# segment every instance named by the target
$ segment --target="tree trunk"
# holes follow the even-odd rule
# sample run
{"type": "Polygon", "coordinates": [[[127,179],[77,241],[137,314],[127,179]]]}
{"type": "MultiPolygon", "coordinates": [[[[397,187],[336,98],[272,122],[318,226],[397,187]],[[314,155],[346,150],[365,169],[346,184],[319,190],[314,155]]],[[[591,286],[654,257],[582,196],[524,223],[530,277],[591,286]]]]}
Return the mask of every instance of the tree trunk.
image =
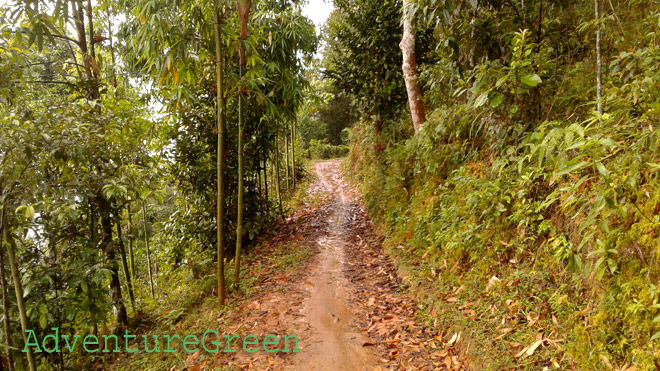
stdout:
{"type": "MultiPolygon", "coordinates": [[[[243,227],[244,187],[244,169],[243,158],[244,154],[243,133],[244,128],[243,115],[243,99],[242,94],[239,94],[238,105],[238,187],[238,192],[237,201],[238,205],[237,214],[236,239],[235,266],[234,283],[237,289],[239,287],[240,269],[240,263],[242,244],[243,227]]],[[[239,64],[239,75],[242,84],[243,72],[243,65],[239,64]]]]}
{"type": "Polygon", "coordinates": [[[296,136],[296,132],[295,128],[296,124],[296,118],[292,123],[291,129],[291,133],[292,159],[292,185],[294,193],[296,189],[296,169],[295,154],[296,136]]]}
{"type": "MultiPolygon", "coordinates": [[[[87,0],[87,9],[86,7],[88,22],[88,28],[89,46],[90,56],[94,59],[94,63],[96,63],[95,59],[96,57],[94,43],[94,35],[93,20],[92,5],[91,0],[87,0]]],[[[93,73],[95,77],[98,77],[98,73],[96,69],[93,68],[93,73]]]]}
{"type": "Polygon", "coordinates": [[[153,279],[151,261],[150,255],[149,240],[147,232],[147,223],[145,203],[143,199],[142,201],[143,226],[146,253],[147,257],[148,271],[150,290],[152,298],[155,298],[154,291],[153,279]]]}
{"type": "MultiPolygon", "coordinates": [[[[2,232],[7,243],[5,244],[12,276],[19,313],[22,335],[25,343],[27,344],[27,330],[30,330],[28,320],[25,302],[24,300],[22,284],[18,267],[18,262],[15,254],[16,248],[15,242],[9,232],[10,228],[5,217],[5,224],[2,232]]],[[[33,353],[32,348],[28,348],[27,356],[29,367],[31,371],[36,371],[36,365],[33,353]]]]}
{"type": "Polygon", "coordinates": [[[426,120],[422,94],[418,82],[418,75],[416,63],[415,48],[415,37],[416,31],[413,16],[410,7],[412,0],[403,0],[403,35],[402,40],[399,45],[403,55],[403,62],[402,67],[414,129],[415,133],[418,133],[422,125],[426,120]]]}
{"type": "Polygon", "coordinates": [[[115,69],[116,61],[114,49],[113,38],[112,18],[110,12],[109,7],[107,10],[108,30],[109,47],[111,59],[110,74],[109,82],[113,87],[117,87],[116,73],[115,69]]]}
{"type": "Polygon", "coordinates": [[[285,160],[286,164],[285,168],[286,188],[288,192],[290,188],[290,175],[289,168],[290,164],[289,153],[289,133],[287,133],[288,129],[288,127],[284,134],[285,136],[285,160]]]}
{"type": "Polygon", "coordinates": [[[104,198],[100,196],[96,199],[98,200],[99,212],[101,220],[101,227],[102,233],[101,248],[106,255],[108,267],[111,273],[110,286],[110,293],[113,304],[118,310],[117,318],[120,331],[128,327],[128,320],[126,308],[123,301],[121,290],[121,284],[119,279],[118,266],[116,256],[116,251],[113,245],[111,207],[108,201],[104,198]]]}
{"type": "Polygon", "coordinates": [[[129,232],[129,249],[130,269],[132,278],[135,279],[136,275],[134,252],[133,239],[134,241],[133,229],[132,216],[130,207],[130,203],[127,207],[128,219],[129,224],[128,228],[129,232]]]}
{"type": "MultiPolygon", "coordinates": [[[[236,234],[236,247],[235,268],[234,283],[236,288],[239,289],[241,248],[242,249],[244,192],[244,166],[243,162],[244,152],[243,134],[244,128],[243,95],[243,87],[241,86],[239,90],[238,103],[238,195],[237,200],[238,206],[236,234]]],[[[237,0],[237,11],[239,20],[241,25],[240,36],[240,40],[243,42],[247,40],[248,32],[248,24],[250,9],[252,4],[252,0],[237,0]]],[[[244,70],[246,65],[245,52],[239,43],[239,83],[243,85],[244,70]]]]}
{"type": "Polygon", "coordinates": [[[74,16],[76,28],[78,35],[78,46],[80,49],[82,56],[83,65],[85,73],[85,78],[90,81],[92,77],[92,71],[89,57],[88,52],[85,28],[84,23],[84,12],[82,6],[77,2],[72,0],[72,5],[75,12],[74,16]]]}
{"type": "Polygon", "coordinates": [[[599,7],[599,0],[594,0],[594,5],[596,25],[597,29],[596,30],[596,70],[597,77],[596,75],[597,83],[596,81],[597,95],[597,110],[599,114],[603,115],[602,96],[602,72],[601,49],[601,29],[599,7]]]}
{"type": "Polygon", "coordinates": [[[224,57],[222,49],[222,37],[220,29],[221,18],[219,12],[219,0],[214,0],[214,28],[216,60],[215,62],[216,72],[216,81],[217,99],[216,104],[217,110],[217,182],[216,217],[217,239],[217,272],[218,280],[217,284],[218,298],[218,302],[221,307],[225,302],[224,261],[224,202],[225,197],[224,192],[224,165],[225,139],[224,108],[225,104],[224,97],[224,74],[223,67],[224,57]]]}
{"type": "Polygon", "coordinates": [[[3,325],[5,337],[5,344],[7,348],[8,371],[13,371],[13,353],[11,347],[13,346],[10,331],[9,308],[7,286],[7,282],[5,272],[4,251],[3,247],[5,222],[6,216],[6,207],[3,207],[2,212],[0,212],[0,283],[2,292],[3,318],[3,325]]]}
{"type": "Polygon", "coordinates": [[[281,183],[280,176],[280,168],[279,145],[279,135],[277,135],[275,145],[276,143],[275,150],[275,168],[276,188],[277,198],[279,206],[279,211],[281,215],[283,212],[281,195],[280,184],[281,183]]]}
{"type": "Polygon", "coordinates": [[[127,260],[125,248],[123,240],[121,224],[121,218],[119,215],[116,219],[116,225],[118,242],[120,250],[121,258],[123,269],[126,279],[130,302],[134,312],[138,310],[137,309],[135,303],[134,293],[133,289],[131,276],[128,265],[127,260]]]}
{"type": "Polygon", "coordinates": [[[268,193],[268,157],[264,151],[263,167],[264,173],[264,194],[266,197],[266,214],[268,214],[269,210],[270,195],[268,193]]]}

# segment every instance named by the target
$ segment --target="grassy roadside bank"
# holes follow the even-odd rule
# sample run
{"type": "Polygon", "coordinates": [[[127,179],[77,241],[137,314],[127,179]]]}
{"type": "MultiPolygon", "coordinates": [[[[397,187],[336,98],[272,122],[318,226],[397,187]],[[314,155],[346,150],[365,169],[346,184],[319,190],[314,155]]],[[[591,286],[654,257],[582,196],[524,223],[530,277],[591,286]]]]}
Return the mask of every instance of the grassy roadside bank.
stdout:
{"type": "Polygon", "coordinates": [[[353,129],[354,144],[344,170],[361,189],[367,209],[385,239],[386,251],[394,260],[410,291],[422,303],[427,322],[458,334],[455,347],[471,359],[475,369],[503,370],[574,369],[582,370],[625,369],[655,370],[658,366],[658,263],[656,259],[659,195],[653,163],[657,162],[657,151],[645,142],[650,137],[657,141],[656,131],[631,137],[623,134],[626,128],[606,128],[606,123],[589,125],[550,123],[528,133],[520,142],[496,152],[469,140],[448,142],[428,132],[396,145],[372,134],[368,125],[358,125],[353,129]],[[555,135],[556,141],[543,155],[536,150],[555,135]]]}
{"type": "MultiPolygon", "coordinates": [[[[130,331],[141,339],[143,335],[161,334],[161,343],[165,334],[193,335],[200,339],[206,330],[216,330],[220,335],[227,334],[244,336],[254,334],[262,337],[288,329],[263,316],[266,302],[279,295],[293,298],[301,295],[295,286],[302,280],[306,273],[305,267],[310,263],[317,252],[314,244],[309,243],[306,237],[323,230],[320,225],[325,216],[324,209],[326,202],[323,195],[310,189],[315,177],[311,174],[298,188],[285,207],[288,211],[285,217],[251,247],[244,258],[239,292],[231,283],[233,271],[233,259],[226,267],[226,278],[230,285],[227,304],[222,309],[218,308],[215,287],[216,278],[212,263],[201,267],[203,271],[198,278],[192,276],[192,269],[182,268],[178,275],[167,277],[169,291],[161,293],[148,313],[156,313],[130,331]]],[[[142,341],[131,342],[130,347],[141,349],[135,353],[120,353],[114,357],[106,354],[93,355],[93,369],[140,370],[203,370],[230,370],[246,368],[253,364],[258,368],[273,362],[277,364],[284,362],[287,354],[275,353],[271,355],[260,352],[258,362],[244,352],[232,353],[208,353],[204,351],[188,353],[180,339],[172,342],[175,352],[164,353],[162,343],[160,353],[145,353],[142,341]]],[[[239,348],[243,345],[234,340],[233,348],[239,348]]],[[[149,338],[149,346],[153,347],[153,340],[149,338]]]]}

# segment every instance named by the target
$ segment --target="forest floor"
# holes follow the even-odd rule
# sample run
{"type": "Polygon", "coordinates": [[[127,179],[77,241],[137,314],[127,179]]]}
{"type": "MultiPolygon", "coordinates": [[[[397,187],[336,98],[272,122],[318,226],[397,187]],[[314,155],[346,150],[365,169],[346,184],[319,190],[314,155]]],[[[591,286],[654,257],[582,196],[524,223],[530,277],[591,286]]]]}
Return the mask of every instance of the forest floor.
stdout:
{"type": "Polygon", "coordinates": [[[464,355],[468,352],[459,334],[434,330],[427,324],[399,278],[393,265],[384,254],[381,241],[361,204],[360,198],[341,176],[339,159],[314,163],[315,181],[307,188],[304,202],[266,237],[258,245],[247,259],[243,275],[256,277],[243,295],[231,295],[229,305],[220,313],[214,308],[215,302],[211,298],[187,313],[184,320],[172,327],[180,333],[193,333],[205,328],[217,328],[221,334],[252,334],[261,339],[270,334],[288,335],[295,334],[298,338],[299,353],[268,353],[264,351],[209,354],[201,351],[174,358],[163,355],[156,365],[145,353],[137,353],[124,359],[130,366],[118,362],[117,367],[155,369],[168,364],[170,370],[254,369],[259,370],[462,370],[470,367],[464,355]]]}

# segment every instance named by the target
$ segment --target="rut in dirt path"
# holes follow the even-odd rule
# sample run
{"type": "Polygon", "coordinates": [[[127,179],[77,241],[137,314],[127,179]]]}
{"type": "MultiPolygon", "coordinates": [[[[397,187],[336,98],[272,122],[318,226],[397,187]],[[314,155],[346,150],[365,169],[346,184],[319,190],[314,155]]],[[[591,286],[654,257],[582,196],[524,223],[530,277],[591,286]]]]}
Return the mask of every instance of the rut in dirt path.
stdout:
{"type": "Polygon", "coordinates": [[[319,237],[317,241],[319,250],[318,261],[311,270],[308,281],[310,294],[303,305],[304,322],[309,323],[314,334],[310,344],[294,361],[294,368],[303,370],[372,370],[377,361],[371,350],[363,345],[368,343],[368,338],[352,327],[353,315],[348,306],[349,291],[343,273],[345,261],[344,249],[347,243],[347,232],[344,227],[349,217],[350,198],[339,176],[338,163],[334,162],[320,162],[315,164],[315,170],[317,174],[319,190],[334,195],[328,220],[329,235],[319,237]]]}

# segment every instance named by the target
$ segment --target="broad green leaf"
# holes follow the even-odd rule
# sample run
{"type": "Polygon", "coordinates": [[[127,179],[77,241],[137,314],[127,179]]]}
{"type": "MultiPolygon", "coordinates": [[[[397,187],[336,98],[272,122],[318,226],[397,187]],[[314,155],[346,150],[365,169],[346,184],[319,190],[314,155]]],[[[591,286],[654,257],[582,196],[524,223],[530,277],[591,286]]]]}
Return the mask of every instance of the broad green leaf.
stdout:
{"type": "Polygon", "coordinates": [[[499,106],[503,101],[504,100],[504,96],[503,94],[498,92],[495,92],[491,94],[489,99],[490,101],[491,107],[495,108],[499,106]]]}
{"type": "Polygon", "coordinates": [[[601,145],[608,146],[617,146],[618,144],[617,142],[613,140],[608,138],[603,138],[605,139],[601,139],[598,141],[601,145]]]}
{"type": "Polygon", "coordinates": [[[524,84],[529,86],[534,87],[541,83],[542,79],[536,74],[526,74],[521,76],[520,77],[520,81],[524,84]]]}
{"type": "Polygon", "coordinates": [[[609,177],[609,172],[601,162],[597,162],[596,165],[596,167],[600,174],[604,177],[609,177]]]}
{"type": "Polygon", "coordinates": [[[510,75],[510,73],[508,73],[505,75],[498,79],[495,85],[496,88],[498,88],[505,83],[508,79],[510,75]]]}
{"type": "Polygon", "coordinates": [[[566,175],[582,168],[589,165],[591,163],[584,161],[583,161],[576,164],[564,168],[557,173],[558,176],[566,175]]]}
{"type": "Polygon", "coordinates": [[[488,99],[488,94],[484,93],[483,93],[478,97],[477,97],[473,105],[475,109],[476,108],[480,107],[485,104],[488,99]]]}

